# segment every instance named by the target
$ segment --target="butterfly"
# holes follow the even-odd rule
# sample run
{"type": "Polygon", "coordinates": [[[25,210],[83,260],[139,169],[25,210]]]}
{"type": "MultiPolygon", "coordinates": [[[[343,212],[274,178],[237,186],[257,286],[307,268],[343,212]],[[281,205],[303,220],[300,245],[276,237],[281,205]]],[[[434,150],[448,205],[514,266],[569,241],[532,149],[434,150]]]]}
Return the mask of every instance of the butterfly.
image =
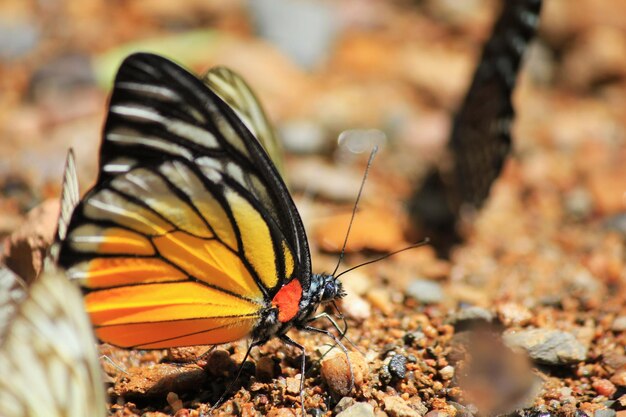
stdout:
{"type": "MultiPolygon", "coordinates": [[[[0,267],[0,354],[0,415],[7,417],[82,417],[87,416],[102,417],[106,415],[105,392],[91,325],[84,309],[83,300],[79,290],[54,265],[55,252],[51,251],[46,262],[45,271],[28,286],[16,275],[6,267],[0,267]]],[[[63,190],[65,204],[58,225],[58,236],[64,236],[65,230],[64,225],[69,217],[72,202],[78,200],[73,157],[69,154],[63,190]]]]}
{"type": "Polygon", "coordinates": [[[511,99],[524,54],[537,31],[543,0],[513,0],[502,2],[502,10],[484,47],[470,86],[462,104],[454,118],[448,146],[450,157],[449,167],[444,170],[431,169],[420,186],[415,191],[409,204],[412,216],[417,224],[435,232],[435,244],[442,255],[447,256],[450,246],[461,239],[455,226],[464,205],[480,209],[489,195],[492,184],[500,175],[511,149],[511,128],[515,115],[511,99]]]}
{"type": "Polygon", "coordinates": [[[124,348],[155,349],[197,345],[216,345],[251,337],[250,349],[276,337],[302,351],[302,376],[304,372],[304,347],[285,334],[292,328],[325,334],[340,342],[332,332],[312,326],[310,322],[329,315],[315,313],[320,305],[334,302],[345,295],[340,281],[331,274],[313,274],[306,232],[295,205],[279,172],[259,141],[234,110],[200,79],[175,63],[158,55],[139,53],[125,58],[116,76],[100,150],[100,166],[97,182],[75,207],[60,249],[59,264],[66,269],[70,279],[80,284],[85,294],[85,304],[99,340],[124,348]]]}

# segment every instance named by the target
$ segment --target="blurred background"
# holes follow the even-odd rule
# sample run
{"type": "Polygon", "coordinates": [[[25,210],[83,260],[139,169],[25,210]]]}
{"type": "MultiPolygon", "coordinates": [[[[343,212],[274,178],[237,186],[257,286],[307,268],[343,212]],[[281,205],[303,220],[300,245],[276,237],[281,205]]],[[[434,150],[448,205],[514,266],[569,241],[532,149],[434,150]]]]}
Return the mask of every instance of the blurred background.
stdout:
{"type": "MultiPolygon", "coordinates": [[[[347,251],[392,252],[424,236],[409,219],[408,202],[430,167],[442,157],[450,132],[452,116],[462,101],[501,2],[497,0],[187,0],[1,0],[0,5],[0,236],[8,236],[29,219],[26,213],[44,201],[58,198],[66,150],[74,147],[83,192],[95,181],[100,137],[111,83],[121,60],[132,51],[153,51],[172,58],[199,74],[216,65],[228,66],[242,74],[258,95],[278,133],[286,155],[286,177],[309,232],[316,271],[333,270],[345,231],[368,153],[375,143],[379,147],[347,251]]],[[[553,364],[558,371],[543,375],[547,387],[538,401],[553,410],[598,410],[608,398],[619,398],[626,386],[626,291],[622,290],[625,275],[626,203],[626,2],[621,0],[545,0],[538,37],[530,46],[513,96],[517,115],[513,127],[514,150],[481,212],[466,225],[465,243],[454,250],[448,260],[440,260],[429,246],[410,251],[345,276],[348,297],[342,308],[349,319],[381,329],[373,336],[358,337],[367,326],[351,326],[352,338],[376,352],[383,352],[381,345],[402,340],[404,330],[427,329],[429,351],[417,350],[418,359],[440,354],[451,333],[447,313],[469,306],[489,308],[472,314],[497,320],[513,332],[522,328],[559,329],[569,333],[558,349],[575,349],[562,369],[561,357],[553,364]],[[380,314],[396,322],[376,321],[380,314]]],[[[433,409],[448,393],[449,380],[441,376],[442,383],[419,386],[419,395],[433,409]]],[[[54,206],[45,234],[50,240],[58,207],[54,206]]],[[[430,376],[435,379],[448,363],[437,361],[430,376]]],[[[363,255],[352,255],[347,265],[363,261],[363,255]]]]}
{"type": "MultiPolygon", "coordinates": [[[[314,223],[324,216],[310,200],[349,204],[358,190],[365,155],[375,143],[382,147],[364,198],[377,208],[368,221],[377,226],[375,242],[365,237],[368,248],[387,252],[421,236],[406,218],[406,202],[430,165],[440,158],[449,134],[452,116],[463,98],[501,2],[494,0],[469,0],[461,2],[442,0],[345,0],[340,2],[304,0],[194,0],[178,3],[162,0],[125,1],[95,0],[2,0],[0,10],[0,235],[8,235],[22,221],[24,213],[48,197],[58,197],[64,158],[69,146],[75,149],[83,191],[93,183],[97,170],[97,153],[110,85],[121,60],[132,51],[152,51],[168,56],[200,74],[212,66],[225,65],[241,73],[257,93],[275,127],[286,151],[288,185],[295,192],[306,223],[314,223]]],[[[624,142],[626,71],[626,5],[617,0],[579,0],[575,8],[566,0],[546,0],[538,38],[529,49],[514,97],[518,117],[513,128],[515,151],[487,206],[496,215],[483,221],[493,244],[504,245],[497,229],[505,223],[517,240],[506,243],[526,248],[530,237],[554,228],[550,222],[605,218],[623,212],[626,171],[624,142]],[[518,226],[510,221],[526,209],[539,213],[518,226]]],[[[323,248],[325,239],[342,241],[344,228],[327,226],[316,232],[323,248]]]]}
{"type": "MultiPolygon", "coordinates": [[[[270,115],[289,154],[336,156],[338,134],[350,128],[359,139],[381,144],[389,149],[389,159],[383,156],[380,168],[410,181],[417,180],[430,162],[437,159],[450,131],[450,117],[466,91],[476,61],[499,8],[497,0],[471,0],[460,2],[441,0],[345,0],[340,2],[296,0],[194,0],[178,3],[163,1],[48,0],[43,1],[3,0],[0,6],[0,180],[3,195],[22,188],[30,197],[19,201],[21,211],[56,193],[67,147],[76,149],[82,185],[90,185],[96,173],[95,159],[110,84],[120,60],[132,50],[157,51],[200,73],[214,65],[226,65],[241,73],[255,89],[270,115]]],[[[622,138],[624,74],[626,70],[625,6],[618,0],[581,0],[574,8],[565,0],[546,0],[542,18],[540,40],[533,45],[515,98],[521,125],[516,133],[517,154],[526,152],[537,142],[552,141],[551,146],[574,152],[597,140],[614,143],[622,138]]],[[[568,161],[535,174],[538,180],[555,183],[568,161]]],[[[295,188],[305,186],[298,174],[292,174],[295,188]]]]}

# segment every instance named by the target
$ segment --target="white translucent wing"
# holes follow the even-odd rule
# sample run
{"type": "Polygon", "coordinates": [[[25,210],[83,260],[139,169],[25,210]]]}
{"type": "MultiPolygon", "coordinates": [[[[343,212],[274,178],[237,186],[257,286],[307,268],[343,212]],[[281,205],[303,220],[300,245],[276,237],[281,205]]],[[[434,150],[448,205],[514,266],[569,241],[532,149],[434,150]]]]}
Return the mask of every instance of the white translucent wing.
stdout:
{"type": "Polygon", "coordinates": [[[12,271],[5,267],[0,267],[0,344],[2,343],[3,337],[6,333],[5,330],[15,314],[16,313],[18,304],[26,297],[26,286],[23,281],[12,271]]]}
{"type": "Polygon", "coordinates": [[[105,394],[92,329],[85,312],[81,294],[61,272],[48,269],[31,286],[25,299],[17,305],[13,318],[4,330],[5,334],[0,345],[0,416],[7,417],[104,417],[106,413],[105,394]]]}
{"type": "Polygon", "coordinates": [[[51,246],[49,252],[49,256],[46,260],[46,268],[49,268],[48,263],[56,264],[60,248],[60,243],[65,239],[69,223],[74,209],[78,204],[80,200],[79,186],[76,167],[74,154],[71,148],[67,156],[63,179],[61,199],[59,219],[57,225],[57,231],[55,235],[55,240],[51,246]]]}
{"type": "Polygon", "coordinates": [[[282,148],[273,128],[260,102],[247,82],[237,72],[225,67],[216,67],[209,70],[201,80],[234,110],[241,120],[261,144],[284,179],[285,175],[282,153],[282,148]]]}

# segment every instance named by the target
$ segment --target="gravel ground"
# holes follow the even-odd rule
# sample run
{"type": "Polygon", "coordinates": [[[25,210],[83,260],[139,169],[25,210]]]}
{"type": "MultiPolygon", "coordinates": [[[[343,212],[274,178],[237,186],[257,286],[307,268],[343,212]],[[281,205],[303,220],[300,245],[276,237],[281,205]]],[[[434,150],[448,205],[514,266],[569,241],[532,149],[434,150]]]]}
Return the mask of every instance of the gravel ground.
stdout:
{"type": "MultiPolygon", "coordinates": [[[[294,331],[291,337],[306,347],[305,407],[312,416],[436,417],[503,414],[626,417],[625,194],[626,4],[617,0],[580,0],[574,9],[566,0],[545,0],[539,39],[531,48],[515,93],[514,152],[480,213],[467,213],[462,220],[463,243],[453,248],[448,259],[439,259],[429,245],[410,250],[342,276],[348,295],[339,306],[349,324],[346,339],[355,387],[351,390],[346,356],[324,336],[294,331]]],[[[489,32],[497,2],[410,1],[319,3],[332,8],[332,19],[319,10],[324,41],[304,57],[289,55],[289,47],[264,41],[254,27],[281,26],[277,12],[268,17],[246,9],[244,2],[191,1],[177,8],[162,0],[132,2],[121,8],[103,0],[65,0],[49,6],[6,0],[0,7],[0,227],[2,261],[26,278],[34,279],[53,232],[63,162],[68,146],[75,148],[83,190],[95,179],[97,146],[106,103],[106,63],[114,62],[115,48],[146,38],[165,37],[180,51],[181,33],[208,27],[215,36],[195,47],[193,57],[180,58],[197,71],[220,63],[239,70],[258,93],[286,143],[286,175],[309,234],[315,271],[333,271],[367,156],[354,151],[377,143],[381,150],[372,167],[348,247],[346,260],[340,271],[424,238],[423,232],[411,224],[406,202],[430,165],[441,155],[450,127],[450,116],[463,96],[481,46],[489,32]],[[336,137],[350,129],[338,146],[336,137]]],[[[208,347],[142,352],[100,346],[113,416],[203,416],[224,392],[246,352],[246,341],[220,347],[198,360],[208,347]]],[[[214,415],[285,417],[299,415],[299,352],[275,339],[253,351],[234,387],[214,415]]]]}

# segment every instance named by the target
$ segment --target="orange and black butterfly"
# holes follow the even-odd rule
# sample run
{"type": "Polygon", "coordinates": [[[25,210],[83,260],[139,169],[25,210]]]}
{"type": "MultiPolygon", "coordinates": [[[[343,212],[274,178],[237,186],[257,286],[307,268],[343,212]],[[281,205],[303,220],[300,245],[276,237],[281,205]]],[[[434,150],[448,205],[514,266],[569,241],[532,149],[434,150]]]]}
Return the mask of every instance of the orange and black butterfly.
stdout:
{"type": "Polygon", "coordinates": [[[303,224],[286,186],[266,151],[232,108],[198,78],[173,62],[156,55],[140,53],[128,57],[120,67],[115,82],[101,144],[99,176],[95,185],[84,197],[73,212],[60,252],[59,263],[68,270],[69,277],[80,284],[86,294],[85,302],[99,340],[124,348],[154,349],[195,345],[216,345],[251,336],[251,348],[276,336],[303,351],[304,368],[304,348],[285,335],[291,327],[333,335],[326,330],[309,326],[319,305],[341,298],[344,294],[341,283],[332,275],[312,273],[309,249],[303,224]]]}

